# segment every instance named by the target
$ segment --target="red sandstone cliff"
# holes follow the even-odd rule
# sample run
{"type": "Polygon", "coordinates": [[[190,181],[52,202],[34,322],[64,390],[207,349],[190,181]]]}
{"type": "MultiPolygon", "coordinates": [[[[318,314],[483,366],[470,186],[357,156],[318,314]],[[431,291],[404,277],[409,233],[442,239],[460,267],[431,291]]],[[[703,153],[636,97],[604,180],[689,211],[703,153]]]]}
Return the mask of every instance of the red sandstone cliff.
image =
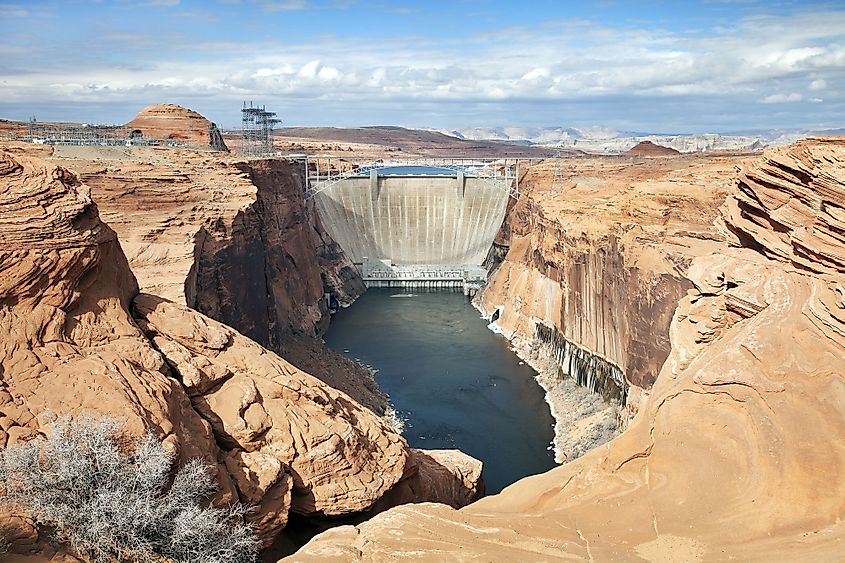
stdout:
{"type": "Polygon", "coordinates": [[[717,247],[724,236],[712,225],[733,178],[737,157],[684,156],[650,162],[647,166],[631,166],[613,158],[575,159],[565,162],[566,181],[560,189],[552,191],[552,162],[530,168],[521,181],[522,196],[507,216],[499,242],[509,244],[507,255],[475,302],[488,315],[499,309],[496,325],[538,369],[556,420],[556,447],[559,460],[570,459],[595,444],[608,439],[618,412],[572,388],[570,378],[605,397],[625,401],[627,410],[621,414],[623,424],[635,413],[644,393],[648,392],[669,352],[669,325],[677,302],[692,285],[685,274],[692,258],[717,247]]]}
{"type": "MultiPolygon", "coordinates": [[[[92,191],[102,215],[117,232],[142,291],[188,305],[236,329],[381,414],[386,402],[367,371],[321,344],[319,337],[329,319],[325,294],[331,294],[341,305],[351,303],[364,289],[359,274],[332,239],[324,232],[317,216],[304,202],[300,165],[280,160],[255,160],[246,162],[224,155],[213,159],[209,154],[177,149],[151,148],[122,149],[117,153],[73,147],[45,147],[46,156],[78,173],[92,191]]],[[[34,146],[19,144],[20,150],[32,151],[34,146]]]]}

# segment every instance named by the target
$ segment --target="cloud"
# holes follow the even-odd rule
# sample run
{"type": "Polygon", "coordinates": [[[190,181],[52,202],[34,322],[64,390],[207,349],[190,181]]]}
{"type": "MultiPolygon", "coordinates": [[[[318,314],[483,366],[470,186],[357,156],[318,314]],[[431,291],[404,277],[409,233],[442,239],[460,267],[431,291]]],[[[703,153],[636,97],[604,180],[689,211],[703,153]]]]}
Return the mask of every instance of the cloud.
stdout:
{"type": "MultiPolygon", "coordinates": [[[[615,116],[624,115],[630,106],[646,118],[663,123],[696,119],[714,124],[733,119],[737,124],[753,118],[755,106],[766,116],[764,104],[787,104],[805,99],[797,92],[825,90],[825,101],[817,110],[833,113],[843,108],[845,85],[845,12],[809,12],[790,16],[753,16],[738,20],[732,26],[693,32],[665,30],[654,25],[622,26],[581,19],[550,20],[541,25],[498,28],[461,37],[373,35],[351,28],[352,36],[322,36],[294,42],[283,38],[247,40],[197,38],[188,29],[170,33],[128,34],[115,31],[107,49],[97,48],[107,35],[86,38],[84,48],[59,43],[39,45],[28,57],[37,72],[19,73],[0,68],[0,99],[9,104],[89,104],[118,103],[144,105],[161,99],[214,100],[221,107],[244,98],[296,104],[298,114],[322,119],[327,106],[359,116],[358,108],[400,108],[409,119],[480,119],[499,111],[515,120],[567,118],[562,108],[571,108],[573,119],[585,114],[588,106],[615,116]],[[162,44],[170,46],[166,54],[156,47],[162,44]],[[115,60],[133,60],[131,67],[115,60]]],[[[302,10],[313,6],[304,0],[257,2],[268,11],[302,10]]],[[[0,51],[16,46],[0,37],[0,51]]]]}
{"type": "Polygon", "coordinates": [[[789,94],[776,94],[767,96],[761,100],[763,101],[761,102],[770,104],[775,103],[785,103],[803,101],[803,95],[796,93],[791,93],[789,94]]]}
{"type": "Polygon", "coordinates": [[[304,0],[283,0],[281,1],[273,1],[263,2],[262,5],[263,9],[268,12],[296,11],[305,9],[309,7],[309,3],[304,0]]]}
{"type": "Polygon", "coordinates": [[[817,79],[812,81],[809,85],[808,89],[811,91],[818,91],[823,90],[827,88],[827,81],[823,79],[817,79]]]}
{"type": "Polygon", "coordinates": [[[0,4],[0,19],[7,17],[25,17],[29,15],[29,13],[25,6],[14,4],[0,4]]]}

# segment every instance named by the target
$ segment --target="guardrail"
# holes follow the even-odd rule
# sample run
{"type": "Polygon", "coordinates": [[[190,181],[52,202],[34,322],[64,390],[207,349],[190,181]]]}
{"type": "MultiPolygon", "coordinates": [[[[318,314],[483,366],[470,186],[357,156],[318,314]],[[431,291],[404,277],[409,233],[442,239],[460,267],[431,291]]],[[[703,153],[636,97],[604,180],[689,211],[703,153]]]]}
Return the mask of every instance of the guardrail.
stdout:
{"type": "MultiPolygon", "coordinates": [[[[424,158],[394,160],[356,161],[339,158],[313,158],[309,157],[305,159],[306,175],[306,199],[310,199],[342,181],[353,178],[369,177],[373,171],[402,167],[426,167],[453,171],[456,177],[462,172],[466,178],[477,178],[500,190],[507,192],[509,196],[518,199],[519,195],[519,167],[520,159],[424,158]]],[[[444,175],[421,173],[420,177],[436,177],[444,175]]],[[[397,174],[397,176],[418,176],[414,174],[397,174]]]]}

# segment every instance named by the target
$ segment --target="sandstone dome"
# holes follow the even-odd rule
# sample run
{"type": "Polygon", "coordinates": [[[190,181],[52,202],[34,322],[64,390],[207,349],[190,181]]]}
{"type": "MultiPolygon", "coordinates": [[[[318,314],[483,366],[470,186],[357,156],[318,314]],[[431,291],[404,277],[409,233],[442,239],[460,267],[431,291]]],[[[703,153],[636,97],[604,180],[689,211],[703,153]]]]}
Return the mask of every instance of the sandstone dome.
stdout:
{"type": "Polygon", "coordinates": [[[144,137],[164,141],[173,141],[195,147],[206,147],[218,150],[228,151],[219,130],[215,124],[194,110],[175,104],[154,104],[146,107],[132,120],[126,124],[135,131],[139,131],[144,137]]]}
{"type": "Polygon", "coordinates": [[[681,154],[679,151],[672,148],[659,145],[647,140],[640,142],[623,154],[627,156],[669,156],[681,154]]]}

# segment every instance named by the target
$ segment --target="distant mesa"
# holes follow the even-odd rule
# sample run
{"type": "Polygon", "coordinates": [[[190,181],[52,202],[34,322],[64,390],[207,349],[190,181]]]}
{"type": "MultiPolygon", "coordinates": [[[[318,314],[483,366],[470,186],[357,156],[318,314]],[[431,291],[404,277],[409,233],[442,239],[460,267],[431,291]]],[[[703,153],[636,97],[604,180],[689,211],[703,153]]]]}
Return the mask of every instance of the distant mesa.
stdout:
{"type": "Polygon", "coordinates": [[[154,104],[145,108],[132,120],[125,125],[139,132],[146,138],[183,143],[190,146],[208,147],[216,150],[229,151],[217,126],[200,114],[190,109],[174,104],[154,104]]]}
{"type": "Polygon", "coordinates": [[[650,141],[646,140],[640,142],[623,154],[627,156],[668,156],[681,154],[679,151],[672,148],[656,144],[650,141]]]}

